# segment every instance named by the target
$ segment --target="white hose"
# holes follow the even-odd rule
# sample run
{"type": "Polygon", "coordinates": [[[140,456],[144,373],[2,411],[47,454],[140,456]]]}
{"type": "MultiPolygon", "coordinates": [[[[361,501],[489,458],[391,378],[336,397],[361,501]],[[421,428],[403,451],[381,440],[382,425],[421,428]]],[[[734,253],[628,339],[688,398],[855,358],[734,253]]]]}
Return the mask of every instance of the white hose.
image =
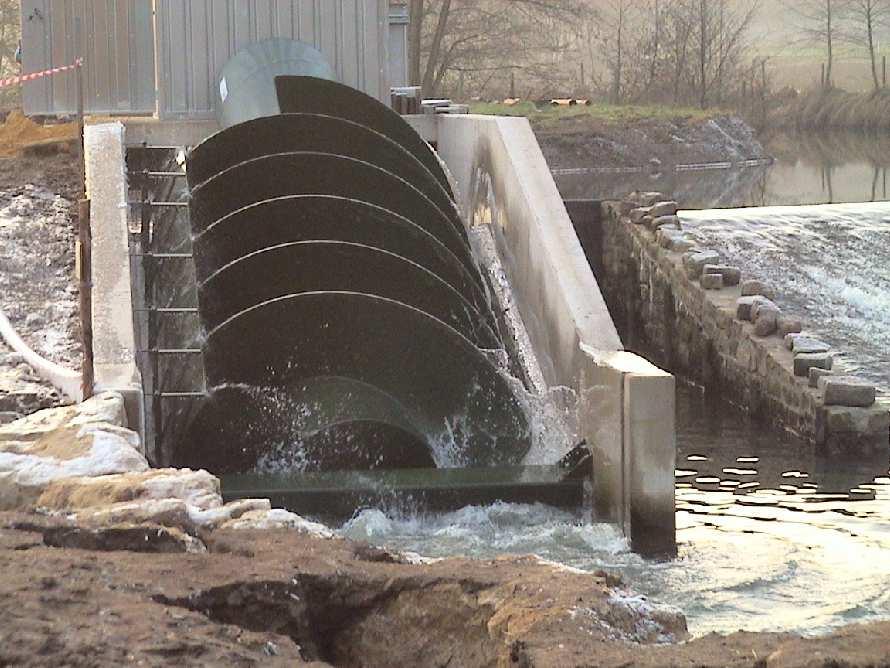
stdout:
{"type": "Polygon", "coordinates": [[[83,401],[82,376],[80,372],[74,371],[61,366],[44,358],[31,349],[15,331],[5,314],[0,309],[0,336],[12,350],[21,355],[42,379],[50,383],[72,401],[77,402],[83,401]]]}

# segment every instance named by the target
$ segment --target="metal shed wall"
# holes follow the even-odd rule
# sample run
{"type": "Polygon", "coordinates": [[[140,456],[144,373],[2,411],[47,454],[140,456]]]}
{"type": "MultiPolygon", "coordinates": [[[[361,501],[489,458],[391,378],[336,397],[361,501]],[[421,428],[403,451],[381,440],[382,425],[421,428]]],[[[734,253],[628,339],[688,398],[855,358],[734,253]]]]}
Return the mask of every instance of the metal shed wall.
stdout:
{"type": "MultiPolygon", "coordinates": [[[[21,0],[21,11],[23,51],[23,72],[28,73],[70,64],[80,55],[84,55],[84,108],[91,113],[153,113],[155,109],[155,79],[154,44],[151,0],[21,0]],[[78,48],[75,31],[76,19],[80,19],[82,48],[78,48]]],[[[76,96],[73,73],[62,73],[57,75],[26,83],[23,90],[23,104],[26,114],[63,114],[76,112],[76,96]]]]}
{"type": "Polygon", "coordinates": [[[293,38],[312,44],[326,55],[341,81],[382,100],[388,99],[389,90],[387,70],[388,8],[386,0],[156,0],[157,48],[159,68],[159,112],[162,117],[212,117],[214,94],[219,72],[228,59],[246,44],[275,37],[293,38]]]}

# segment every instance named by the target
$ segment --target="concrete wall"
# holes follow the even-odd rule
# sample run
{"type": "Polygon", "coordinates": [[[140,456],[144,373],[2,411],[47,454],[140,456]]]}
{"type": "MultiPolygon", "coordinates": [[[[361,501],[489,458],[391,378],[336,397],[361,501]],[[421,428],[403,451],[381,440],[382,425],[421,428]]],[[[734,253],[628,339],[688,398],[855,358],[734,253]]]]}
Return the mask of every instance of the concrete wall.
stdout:
{"type": "Polygon", "coordinates": [[[625,351],[537,142],[526,119],[483,116],[436,116],[438,149],[455,180],[459,208],[469,226],[490,225],[529,336],[548,385],[571,387],[579,394],[579,436],[586,439],[595,457],[595,505],[599,518],[620,522],[636,551],[669,552],[674,549],[674,476],[675,446],[673,377],[635,355],[625,351]]]}
{"type": "Polygon", "coordinates": [[[125,170],[124,127],[120,122],[87,125],[85,129],[85,153],[87,198],[91,200],[93,340],[96,392],[115,391],[124,394],[130,426],[144,434],[142,387],[136,363],[136,343],[133,312],[128,234],[127,184],[125,170]]]}

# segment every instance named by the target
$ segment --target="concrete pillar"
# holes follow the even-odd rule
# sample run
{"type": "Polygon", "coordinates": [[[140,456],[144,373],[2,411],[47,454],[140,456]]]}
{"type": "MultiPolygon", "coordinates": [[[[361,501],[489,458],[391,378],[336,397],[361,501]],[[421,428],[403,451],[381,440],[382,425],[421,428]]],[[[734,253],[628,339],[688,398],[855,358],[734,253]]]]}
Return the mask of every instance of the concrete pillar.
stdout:
{"type": "Polygon", "coordinates": [[[126,168],[125,161],[124,126],[118,122],[87,125],[85,129],[85,151],[87,196],[91,203],[93,294],[92,304],[95,392],[116,391],[124,395],[130,427],[144,435],[143,407],[141,378],[137,367],[130,270],[126,168]]]}

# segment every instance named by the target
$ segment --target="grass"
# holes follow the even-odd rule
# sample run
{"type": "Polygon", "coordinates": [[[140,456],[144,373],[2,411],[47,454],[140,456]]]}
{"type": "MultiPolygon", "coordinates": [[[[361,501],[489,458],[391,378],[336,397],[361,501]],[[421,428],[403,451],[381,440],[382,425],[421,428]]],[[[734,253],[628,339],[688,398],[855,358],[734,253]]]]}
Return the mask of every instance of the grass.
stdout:
{"type": "Polygon", "coordinates": [[[607,124],[622,125],[645,120],[705,120],[719,114],[719,110],[710,109],[706,110],[686,107],[674,107],[662,105],[616,105],[601,103],[595,103],[589,106],[544,106],[539,109],[531,102],[523,102],[510,106],[500,103],[474,103],[470,105],[470,112],[476,114],[527,117],[535,126],[544,127],[569,119],[582,119],[587,118],[607,124]]]}

